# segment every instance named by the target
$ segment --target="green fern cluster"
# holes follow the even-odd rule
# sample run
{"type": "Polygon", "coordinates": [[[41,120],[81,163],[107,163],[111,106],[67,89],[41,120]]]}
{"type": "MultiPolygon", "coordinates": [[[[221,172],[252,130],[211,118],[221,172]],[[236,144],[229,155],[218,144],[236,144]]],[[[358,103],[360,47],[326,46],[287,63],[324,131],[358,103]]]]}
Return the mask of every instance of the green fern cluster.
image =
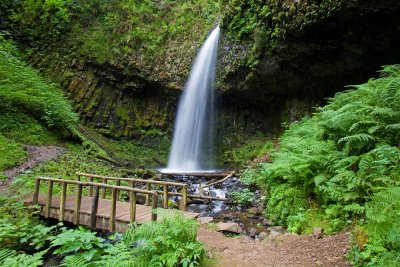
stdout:
{"type": "Polygon", "coordinates": [[[80,267],[107,266],[111,267],[140,266],[204,266],[205,252],[203,245],[196,239],[198,223],[179,214],[173,217],[168,213],[159,215],[165,219],[157,222],[149,222],[138,227],[134,225],[127,233],[114,235],[107,238],[99,237],[96,232],[92,232],[82,227],[71,229],[64,227],[62,223],[52,226],[46,226],[35,217],[35,208],[27,207],[13,199],[0,197],[0,266],[42,266],[44,261],[51,255],[63,266],[72,267],[80,267]]]}
{"type": "MultiPolygon", "coordinates": [[[[13,42],[5,38],[6,34],[0,31],[0,114],[26,114],[41,121],[49,127],[53,127],[65,134],[71,134],[78,119],[77,115],[72,111],[72,107],[68,102],[59,88],[54,84],[49,84],[32,68],[23,61],[16,47],[13,42]]],[[[2,126],[2,130],[9,130],[3,128],[2,126]]]]}
{"type": "MultiPolygon", "coordinates": [[[[303,231],[314,218],[303,218],[315,214],[311,210],[317,209],[320,220],[331,222],[328,232],[338,230],[355,219],[365,217],[367,203],[381,195],[382,190],[400,186],[400,130],[400,65],[392,65],[384,68],[381,72],[381,78],[372,79],[365,84],[354,86],[348,91],[339,93],[313,116],[291,125],[280,138],[280,149],[272,154],[272,163],[261,163],[257,170],[250,172],[260,185],[264,188],[267,198],[267,213],[275,222],[289,226],[292,230],[303,231]]],[[[387,214],[383,213],[384,209],[377,208],[375,215],[369,215],[367,207],[367,218],[371,222],[381,216],[387,220],[387,214]]]]}
{"type": "Polygon", "coordinates": [[[0,265],[4,267],[16,267],[14,266],[23,267],[35,267],[42,266],[43,264],[43,260],[42,258],[43,254],[47,252],[48,251],[44,251],[36,253],[32,255],[27,254],[23,253],[18,253],[17,251],[5,248],[1,248],[3,249],[0,249],[0,265]]]}

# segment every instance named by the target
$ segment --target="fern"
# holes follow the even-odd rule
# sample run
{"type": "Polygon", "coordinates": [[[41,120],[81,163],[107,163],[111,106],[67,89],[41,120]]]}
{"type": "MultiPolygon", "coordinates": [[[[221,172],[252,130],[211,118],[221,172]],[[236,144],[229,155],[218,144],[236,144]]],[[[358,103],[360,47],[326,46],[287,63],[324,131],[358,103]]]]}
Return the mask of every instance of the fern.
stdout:
{"type": "Polygon", "coordinates": [[[8,258],[13,257],[17,255],[17,252],[13,250],[6,248],[4,249],[0,249],[0,264],[1,264],[8,258]]]}
{"type": "Polygon", "coordinates": [[[69,267],[85,267],[94,266],[92,263],[82,256],[78,254],[79,255],[74,255],[65,257],[60,266],[69,267]]]}
{"type": "Polygon", "coordinates": [[[43,262],[43,255],[48,251],[46,250],[30,255],[23,253],[18,253],[17,251],[9,249],[0,249],[0,265],[3,267],[16,267],[14,266],[23,267],[35,267],[42,266],[43,262]]]}

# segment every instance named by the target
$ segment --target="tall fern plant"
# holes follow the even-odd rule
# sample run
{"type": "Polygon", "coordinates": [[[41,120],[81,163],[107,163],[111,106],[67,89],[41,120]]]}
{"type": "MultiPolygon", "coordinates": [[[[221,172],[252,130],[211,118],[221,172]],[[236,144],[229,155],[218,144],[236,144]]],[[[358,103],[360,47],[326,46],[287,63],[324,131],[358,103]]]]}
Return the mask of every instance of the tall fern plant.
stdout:
{"type": "Polygon", "coordinates": [[[267,197],[267,213],[278,223],[286,225],[294,221],[289,219],[312,207],[316,207],[324,211],[327,218],[340,218],[344,221],[358,217],[365,217],[365,205],[373,195],[388,187],[399,186],[400,162],[400,65],[385,66],[379,79],[370,79],[366,84],[353,86],[347,91],[337,94],[334,98],[330,99],[328,104],[311,117],[291,125],[280,138],[280,149],[272,154],[273,163],[262,163],[255,177],[263,188],[267,197]],[[289,189],[292,194],[285,194],[289,189]],[[303,203],[297,200],[304,199],[303,203]]]}

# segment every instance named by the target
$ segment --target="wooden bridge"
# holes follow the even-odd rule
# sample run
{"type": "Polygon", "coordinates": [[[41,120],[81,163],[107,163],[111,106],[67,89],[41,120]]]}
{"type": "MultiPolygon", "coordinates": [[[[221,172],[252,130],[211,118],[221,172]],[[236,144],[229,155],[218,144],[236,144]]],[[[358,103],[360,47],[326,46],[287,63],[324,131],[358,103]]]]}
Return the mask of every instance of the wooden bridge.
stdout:
{"type": "MultiPolygon", "coordinates": [[[[40,215],[46,218],[54,218],[60,221],[66,221],[71,222],[76,225],[86,225],[92,228],[122,232],[126,231],[131,223],[142,224],[149,221],[155,221],[166,216],[172,216],[177,213],[176,209],[168,209],[168,200],[171,195],[180,197],[179,209],[183,212],[183,215],[189,218],[197,218],[199,214],[186,211],[188,198],[207,199],[219,199],[204,195],[202,190],[200,190],[200,195],[192,195],[188,194],[188,184],[155,180],[148,180],[133,178],[126,178],[103,176],[77,172],[77,180],[68,180],[45,177],[37,177],[35,181],[35,185],[33,197],[27,200],[26,203],[40,206],[40,215]],[[47,183],[47,194],[41,194],[40,189],[44,187],[43,183],[47,183]],[[159,196],[161,196],[163,208],[158,208],[158,204],[159,196]],[[140,197],[142,200],[143,204],[137,204],[140,197]],[[57,196],[54,190],[58,189],[59,193],[57,196]],[[121,200],[121,194],[123,199],[128,199],[128,202],[121,200]],[[139,188],[140,185],[146,189],[139,188]],[[124,196],[121,192],[125,192],[124,196]]],[[[221,182],[232,176],[234,172],[228,174],[221,182]]],[[[200,188],[207,187],[217,183],[212,184],[200,186],[200,188]]]]}

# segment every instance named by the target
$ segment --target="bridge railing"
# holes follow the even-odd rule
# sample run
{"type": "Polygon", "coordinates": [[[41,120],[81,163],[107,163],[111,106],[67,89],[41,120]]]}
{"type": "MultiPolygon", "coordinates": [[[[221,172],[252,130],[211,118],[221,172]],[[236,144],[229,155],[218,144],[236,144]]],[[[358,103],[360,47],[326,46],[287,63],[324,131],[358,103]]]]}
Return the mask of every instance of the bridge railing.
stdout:
{"type": "MultiPolygon", "coordinates": [[[[163,195],[163,208],[168,208],[168,200],[170,195],[182,196],[182,202],[180,206],[180,210],[185,211],[187,206],[188,200],[188,185],[184,183],[173,182],[167,181],[162,181],[149,179],[127,178],[115,177],[92,174],[80,172],[76,172],[77,180],[82,181],[85,176],[89,182],[93,182],[97,180],[101,182],[102,184],[106,184],[110,181],[114,181],[117,186],[121,185],[121,182],[125,182],[132,188],[136,188],[137,184],[144,184],[147,191],[156,192],[163,195]],[[176,187],[181,188],[181,192],[177,192],[171,191],[171,187],[176,187]],[[157,187],[162,187],[162,190],[158,190],[157,187]]],[[[145,197],[145,205],[150,206],[150,196],[147,194],[145,197]]],[[[106,188],[102,188],[101,195],[102,199],[106,197],[106,188]]],[[[93,188],[89,188],[89,195],[92,196],[93,194],[93,188]]]]}
{"type": "Polygon", "coordinates": [[[40,184],[44,181],[48,183],[47,193],[45,201],[44,214],[46,218],[50,218],[50,211],[52,200],[54,183],[61,183],[61,185],[59,215],[59,221],[64,221],[67,190],[68,185],[73,185],[77,186],[75,201],[74,215],[73,224],[79,225],[83,186],[84,187],[88,187],[92,190],[91,195],[93,197],[91,211],[91,227],[96,228],[97,213],[100,193],[100,189],[111,189],[112,192],[109,225],[109,231],[115,231],[116,205],[119,195],[119,191],[126,191],[129,193],[130,213],[130,223],[136,222],[136,194],[144,194],[150,198],[151,195],[152,199],[152,208],[151,221],[157,221],[157,215],[155,211],[157,207],[158,191],[145,190],[131,187],[116,185],[112,185],[104,183],[88,182],[72,180],[68,180],[46,177],[36,177],[33,199],[33,203],[34,205],[38,204],[40,189],[40,184]]]}

